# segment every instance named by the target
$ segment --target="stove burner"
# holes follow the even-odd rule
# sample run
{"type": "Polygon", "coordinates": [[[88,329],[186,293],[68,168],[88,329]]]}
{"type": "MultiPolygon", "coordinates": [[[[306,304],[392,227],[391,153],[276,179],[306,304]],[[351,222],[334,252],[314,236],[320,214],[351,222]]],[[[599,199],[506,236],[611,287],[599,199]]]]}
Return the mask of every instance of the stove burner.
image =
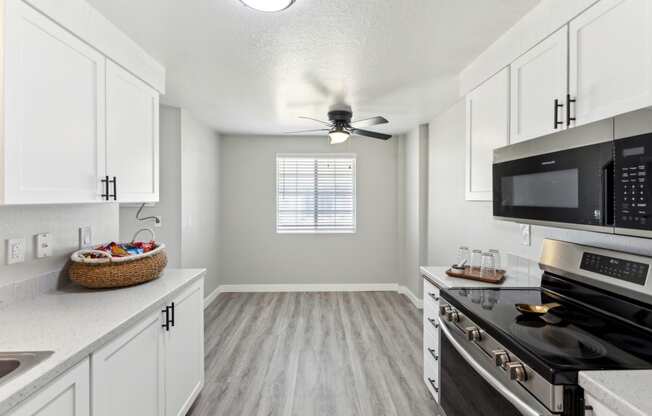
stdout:
{"type": "Polygon", "coordinates": [[[568,358],[585,360],[596,359],[603,357],[607,354],[607,349],[596,339],[588,335],[566,328],[568,327],[546,325],[542,326],[536,325],[523,325],[523,322],[517,322],[511,326],[513,334],[517,336],[519,340],[525,344],[530,348],[544,354],[568,358]]]}

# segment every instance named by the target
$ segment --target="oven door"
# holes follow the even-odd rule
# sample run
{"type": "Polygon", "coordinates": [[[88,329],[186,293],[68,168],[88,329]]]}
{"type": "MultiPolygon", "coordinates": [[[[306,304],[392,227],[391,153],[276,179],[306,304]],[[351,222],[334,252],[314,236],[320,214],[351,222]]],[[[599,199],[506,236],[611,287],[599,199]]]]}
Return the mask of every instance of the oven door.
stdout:
{"type": "Polygon", "coordinates": [[[464,335],[460,330],[443,323],[440,328],[442,334],[440,360],[441,369],[440,394],[440,404],[447,416],[467,416],[471,415],[482,416],[548,416],[555,415],[528,393],[524,391],[517,391],[518,385],[514,382],[512,386],[503,383],[494,373],[502,370],[487,362],[493,363],[479,347],[465,340],[464,335]]]}
{"type": "MultiPolygon", "coordinates": [[[[614,175],[613,150],[613,142],[610,141],[551,153],[502,161],[493,165],[493,206],[494,216],[499,218],[544,225],[553,225],[613,233],[613,179],[614,175]]],[[[513,147],[518,150],[518,144],[513,147]]]]}

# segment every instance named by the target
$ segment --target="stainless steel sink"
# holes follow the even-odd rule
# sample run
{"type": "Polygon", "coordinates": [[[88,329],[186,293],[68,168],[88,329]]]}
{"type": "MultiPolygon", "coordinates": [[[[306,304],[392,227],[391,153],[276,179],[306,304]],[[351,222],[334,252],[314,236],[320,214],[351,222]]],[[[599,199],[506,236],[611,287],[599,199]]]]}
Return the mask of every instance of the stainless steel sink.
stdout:
{"type": "Polygon", "coordinates": [[[0,352],[0,384],[3,384],[28,370],[44,360],[54,353],[51,351],[36,351],[32,352],[0,352]]]}

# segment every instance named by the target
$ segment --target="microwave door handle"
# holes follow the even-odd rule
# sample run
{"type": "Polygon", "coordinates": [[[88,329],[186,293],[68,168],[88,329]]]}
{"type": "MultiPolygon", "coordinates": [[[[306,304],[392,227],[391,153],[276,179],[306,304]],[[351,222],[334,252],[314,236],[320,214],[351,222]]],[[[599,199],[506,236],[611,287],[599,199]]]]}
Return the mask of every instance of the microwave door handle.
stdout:
{"type": "Polygon", "coordinates": [[[451,334],[450,330],[446,324],[439,325],[447,339],[468,364],[488,383],[525,416],[541,416],[541,413],[524,402],[508,389],[488,372],[477,362],[451,334]]]}
{"type": "Polygon", "coordinates": [[[610,205],[614,206],[613,205],[614,189],[613,182],[610,187],[610,176],[613,176],[613,161],[603,167],[602,172],[602,208],[601,221],[600,221],[602,225],[613,225],[614,222],[611,214],[610,205]]]}

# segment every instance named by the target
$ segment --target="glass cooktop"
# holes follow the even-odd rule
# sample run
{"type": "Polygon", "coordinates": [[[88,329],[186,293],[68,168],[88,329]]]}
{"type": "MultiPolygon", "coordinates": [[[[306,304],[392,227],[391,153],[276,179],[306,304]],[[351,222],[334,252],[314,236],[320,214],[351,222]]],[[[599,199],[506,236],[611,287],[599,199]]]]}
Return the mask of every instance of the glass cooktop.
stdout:
{"type": "Polygon", "coordinates": [[[583,370],[618,369],[652,369],[652,332],[588,308],[542,288],[516,289],[486,289],[442,289],[442,297],[470,318],[480,327],[519,357],[523,361],[554,384],[577,383],[577,372],[583,370]],[[545,316],[522,315],[515,307],[516,303],[541,304],[558,301],[562,306],[550,310],[545,316]]]}

